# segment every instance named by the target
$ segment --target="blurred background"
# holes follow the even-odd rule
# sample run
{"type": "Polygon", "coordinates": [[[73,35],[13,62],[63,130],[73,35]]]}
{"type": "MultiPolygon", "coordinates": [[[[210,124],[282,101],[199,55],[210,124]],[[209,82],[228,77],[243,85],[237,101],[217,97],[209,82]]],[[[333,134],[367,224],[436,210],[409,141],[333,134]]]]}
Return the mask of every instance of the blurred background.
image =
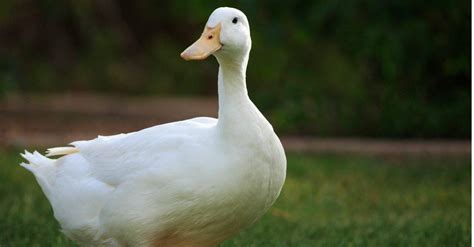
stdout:
{"type": "MultiPolygon", "coordinates": [[[[404,138],[470,138],[470,1],[464,0],[432,1],[428,2],[360,0],[356,1],[229,1],[225,3],[241,9],[247,14],[251,24],[253,46],[248,71],[248,85],[251,98],[273,124],[280,134],[327,136],[342,136],[404,138]]],[[[217,64],[214,58],[198,63],[185,62],[178,55],[199,36],[211,11],[224,3],[211,1],[27,1],[5,0],[0,3],[0,92],[3,99],[11,94],[48,94],[65,95],[83,93],[104,95],[170,97],[217,97],[217,64]]]]}
{"type": "MultiPolygon", "coordinates": [[[[240,8],[249,18],[253,43],[247,76],[250,97],[272,124],[282,139],[289,156],[289,191],[283,194],[283,201],[265,222],[298,225],[316,212],[294,211],[299,206],[316,208],[320,225],[304,228],[298,236],[287,236],[284,229],[278,234],[284,239],[307,239],[334,234],[334,244],[377,245],[391,243],[398,245],[426,244],[425,232],[437,232],[437,239],[430,239],[431,246],[469,243],[470,191],[471,80],[471,2],[466,0],[400,1],[365,0],[261,1],[214,1],[196,0],[174,1],[145,1],[83,0],[77,1],[27,0],[1,0],[0,8],[0,149],[4,164],[9,167],[19,162],[17,151],[26,147],[38,148],[63,145],[77,139],[89,139],[98,136],[133,131],[158,124],[203,115],[217,117],[217,62],[212,58],[199,62],[186,62],[179,57],[180,53],[200,35],[210,13],[220,5],[240,8]],[[337,242],[337,238],[358,227],[364,229],[346,242],[337,242]],[[351,200],[361,202],[367,221],[358,221],[359,212],[352,205],[351,200]],[[334,196],[335,192],[354,196],[342,198],[334,196]],[[369,230],[384,228],[381,236],[369,230]],[[350,221],[336,221],[341,213],[350,221]],[[411,168],[393,164],[415,164],[411,168]],[[390,181],[390,174],[398,174],[390,181]],[[377,217],[368,212],[381,213],[377,217]],[[326,217],[333,217],[338,225],[326,217]],[[421,216],[426,222],[414,218],[421,216]]],[[[2,192],[19,205],[28,205],[24,200],[45,201],[31,180],[25,189],[36,199],[16,198],[7,185],[2,192]]],[[[249,246],[259,233],[251,231],[229,246],[249,246]]],[[[3,181],[11,181],[12,174],[21,173],[25,181],[33,179],[16,167],[3,171],[3,181]]],[[[51,236],[43,232],[41,236],[60,245],[72,244],[53,231],[51,236]]],[[[20,219],[13,212],[2,230],[14,228],[20,219]]],[[[6,243],[23,239],[12,230],[2,239],[6,243]]],[[[301,242],[288,242],[288,246],[306,246],[301,242]]],[[[5,204],[5,210],[20,210],[5,204]]],[[[33,214],[30,225],[40,216],[33,214]]],[[[45,205],[44,214],[51,214],[45,205]]]]}

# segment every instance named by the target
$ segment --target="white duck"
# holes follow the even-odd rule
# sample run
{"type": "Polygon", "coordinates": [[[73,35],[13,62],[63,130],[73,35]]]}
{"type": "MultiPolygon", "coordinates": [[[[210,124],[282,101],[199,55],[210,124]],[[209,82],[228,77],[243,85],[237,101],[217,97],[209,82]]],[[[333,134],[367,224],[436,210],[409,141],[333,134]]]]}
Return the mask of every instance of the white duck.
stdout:
{"type": "Polygon", "coordinates": [[[36,152],[21,154],[30,164],[20,164],[33,173],[52,206],[55,216],[66,235],[80,244],[87,246],[215,246],[257,220],[277,199],[285,179],[286,171],[286,159],[281,143],[269,123],[250,100],[247,93],[245,75],[251,44],[250,31],[247,17],[240,11],[233,8],[218,8],[212,13],[200,38],[180,55],[187,60],[204,59],[212,54],[216,57],[220,65],[218,77],[219,111],[218,119],[203,117],[156,126],[136,132],[70,143],[73,147],[50,148],[47,156],[64,155],[58,159],[50,159],[36,152]]]}

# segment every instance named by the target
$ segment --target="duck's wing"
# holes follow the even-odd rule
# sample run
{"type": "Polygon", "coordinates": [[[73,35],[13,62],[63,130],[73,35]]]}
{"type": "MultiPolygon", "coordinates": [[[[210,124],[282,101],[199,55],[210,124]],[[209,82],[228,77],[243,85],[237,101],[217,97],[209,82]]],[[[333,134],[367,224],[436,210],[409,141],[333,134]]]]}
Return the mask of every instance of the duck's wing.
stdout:
{"type": "Polygon", "coordinates": [[[25,151],[23,157],[29,162],[20,164],[33,173],[51,204],[54,210],[55,217],[60,223],[65,234],[85,246],[95,246],[108,241],[114,241],[102,235],[103,231],[99,218],[99,214],[121,184],[127,182],[129,177],[135,174],[144,172],[152,166],[158,166],[171,160],[170,157],[179,157],[183,146],[188,146],[185,142],[192,142],[197,145],[199,140],[207,138],[199,138],[200,133],[215,125],[217,121],[211,118],[197,118],[153,127],[136,132],[111,136],[101,136],[89,141],[80,141],[72,143],[73,147],[57,147],[49,150],[49,155],[65,155],[57,159],[50,159],[37,152],[31,153],[25,151]]]}
{"type": "Polygon", "coordinates": [[[183,154],[183,150],[190,145],[197,144],[202,139],[201,135],[208,129],[216,124],[217,120],[213,118],[195,118],[188,120],[170,123],[156,126],[132,133],[97,138],[89,141],[79,141],[71,143],[81,156],[90,163],[94,176],[111,185],[116,186],[124,181],[130,176],[134,174],[150,167],[159,165],[165,162],[171,162],[171,159],[183,154]]]}

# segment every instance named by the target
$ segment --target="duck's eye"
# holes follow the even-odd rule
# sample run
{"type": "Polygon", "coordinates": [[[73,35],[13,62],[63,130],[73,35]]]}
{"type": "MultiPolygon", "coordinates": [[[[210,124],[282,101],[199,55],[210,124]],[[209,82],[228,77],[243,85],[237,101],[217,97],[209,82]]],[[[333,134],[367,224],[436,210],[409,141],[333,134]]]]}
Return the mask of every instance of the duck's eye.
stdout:
{"type": "Polygon", "coordinates": [[[232,21],[232,23],[236,24],[238,22],[238,18],[236,17],[234,17],[232,21]]]}

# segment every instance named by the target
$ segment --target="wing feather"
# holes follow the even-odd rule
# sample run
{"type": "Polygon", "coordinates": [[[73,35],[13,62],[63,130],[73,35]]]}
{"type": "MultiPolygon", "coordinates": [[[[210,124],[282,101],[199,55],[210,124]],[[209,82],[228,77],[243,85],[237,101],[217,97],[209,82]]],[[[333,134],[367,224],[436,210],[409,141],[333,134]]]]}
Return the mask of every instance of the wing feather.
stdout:
{"type": "Polygon", "coordinates": [[[51,148],[48,148],[46,152],[46,156],[48,157],[55,156],[59,156],[71,154],[80,152],[79,151],[79,149],[75,147],[55,147],[51,148]]]}
{"type": "Polygon", "coordinates": [[[78,141],[70,144],[80,150],[80,154],[88,161],[91,166],[92,172],[97,178],[111,185],[116,186],[127,180],[128,177],[153,166],[158,166],[163,163],[169,163],[180,158],[183,154],[181,151],[188,145],[196,141],[195,138],[199,138],[201,131],[216,124],[218,120],[211,118],[197,118],[193,119],[160,125],[141,130],[136,132],[106,137],[101,137],[87,141],[78,141]]]}

